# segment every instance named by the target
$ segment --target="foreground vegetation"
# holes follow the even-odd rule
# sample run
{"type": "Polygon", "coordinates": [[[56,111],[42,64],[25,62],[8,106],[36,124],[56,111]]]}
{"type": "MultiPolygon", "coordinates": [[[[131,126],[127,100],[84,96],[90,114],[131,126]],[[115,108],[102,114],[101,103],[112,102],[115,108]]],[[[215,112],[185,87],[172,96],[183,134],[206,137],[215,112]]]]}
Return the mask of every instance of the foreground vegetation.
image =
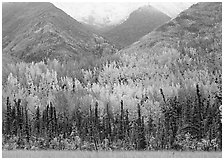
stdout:
{"type": "MultiPolygon", "coordinates": [[[[165,65],[158,64],[157,60],[149,59],[145,60],[144,54],[137,57],[125,55],[122,57],[122,61],[114,61],[103,64],[101,68],[94,68],[91,70],[78,70],[74,68],[75,64],[71,65],[67,64],[65,65],[55,61],[45,64],[42,62],[34,64],[19,63],[14,65],[9,66],[10,71],[5,84],[3,84],[3,134],[6,145],[15,135],[19,140],[25,138],[28,143],[32,138],[36,139],[41,138],[50,143],[54,139],[62,135],[62,140],[70,138],[71,134],[80,138],[81,144],[87,143],[94,145],[96,151],[106,138],[110,146],[117,145],[128,150],[134,149],[138,150],[149,149],[147,150],[170,149],[185,150],[189,149],[196,150],[221,150],[222,146],[221,103],[221,67],[217,66],[211,71],[207,70],[205,61],[203,60],[204,70],[199,70],[193,66],[185,70],[175,70],[174,68],[183,68],[184,64],[183,60],[190,60],[179,57],[179,52],[173,49],[167,49],[162,53],[174,55],[173,59],[169,60],[165,65]],[[144,65],[150,61],[150,67],[144,65]],[[76,74],[74,71],[80,71],[76,74]]],[[[189,54],[196,54],[196,51],[191,49],[189,54]]],[[[192,59],[192,64],[199,59],[192,59]]]]}
{"type": "Polygon", "coordinates": [[[2,152],[3,158],[221,158],[223,153],[219,152],[191,152],[161,151],[149,151],[151,152],[145,151],[126,151],[118,152],[120,151],[112,152],[93,152],[85,151],[87,152],[79,151],[41,151],[37,152],[33,151],[4,151],[2,152]]]}

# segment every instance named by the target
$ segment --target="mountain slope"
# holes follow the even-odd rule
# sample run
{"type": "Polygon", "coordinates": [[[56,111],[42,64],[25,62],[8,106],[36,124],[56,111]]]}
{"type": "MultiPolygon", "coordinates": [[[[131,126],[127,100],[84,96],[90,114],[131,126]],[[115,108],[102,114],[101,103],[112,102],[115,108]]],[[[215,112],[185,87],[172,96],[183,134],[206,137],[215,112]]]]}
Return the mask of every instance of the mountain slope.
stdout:
{"type": "Polygon", "coordinates": [[[168,16],[156,9],[151,6],[147,6],[141,7],[130,14],[130,15],[127,20],[108,31],[104,33],[103,34],[103,35],[116,44],[121,47],[124,47],[131,44],[136,41],[141,37],[152,31],[152,30],[156,28],[160,25],[166,22],[171,18],[168,16]]]}
{"type": "Polygon", "coordinates": [[[140,81],[145,86],[150,86],[150,91],[153,88],[158,91],[162,88],[166,96],[171,96],[176,92],[175,89],[173,91],[169,88],[183,89],[184,88],[187,90],[191,88],[196,91],[196,84],[204,88],[206,92],[212,93],[215,98],[221,99],[222,87],[222,3],[207,2],[203,2],[194,5],[180,14],[174,19],[159,27],[155,30],[142,38],[137,42],[118,52],[120,55],[125,62],[124,68],[125,67],[129,66],[125,74],[129,74],[129,77],[134,77],[134,81],[140,81]]]}
{"type": "MultiPolygon", "coordinates": [[[[205,49],[206,47],[210,47],[216,39],[221,44],[222,26],[222,3],[209,2],[205,3],[203,2],[201,3],[195,4],[188,9],[182,12],[174,19],[162,25],[152,32],[148,34],[143,37],[137,42],[120,52],[128,52],[137,51],[141,52],[150,50],[154,48],[157,48],[165,46],[168,47],[173,47],[177,48],[180,44],[184,44],[190,47],[197,48],[201,48],[205,49]]],[[[219,47],[219,52],[221,49],[219,47]]]]}
{"type": "Polygon", "coordinates": [[[32,3],[3,3],[2,17],[3,53],[11,55],[21,59],[27,62],[36,61],[40,61],[46,59],[52,59],[67,60],[74,59],[78,60],[84,56],[91,56],[95,55],[98,56],[104,54],[115,52],[115,48],[104,39],[102,37],[98,36],[90,31],[84,26],[80,23],[50,3],[41,2],[39,3],[34,2],[32,3]]]}

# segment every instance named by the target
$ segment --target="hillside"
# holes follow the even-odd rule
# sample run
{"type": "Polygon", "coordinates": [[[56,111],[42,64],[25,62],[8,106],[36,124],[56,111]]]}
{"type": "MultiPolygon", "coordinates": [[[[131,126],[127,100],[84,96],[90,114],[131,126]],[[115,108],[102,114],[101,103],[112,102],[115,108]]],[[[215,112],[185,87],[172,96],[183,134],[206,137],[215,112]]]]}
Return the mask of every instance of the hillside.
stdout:
{"type": "Polygon", "coordinates": [[[43,60],[49,59],[68,60],[78,60],[83,57],[94,56],[100,56],[104,54],[110,54],[116,51],[113,45],[109,44],[106,40],[90,31],[84,26],[80,23],[50,3],[43,3],[45,2],[38,3],[35,2],[31,3],[3,3],[2,18],[2,27],[3,55],[6,54],[16,57],[27,62],[35,61],[36,62],[43,60]]]}
{"type": "Polygon", "coordinates": [[[199,3],[195,4],[188,9],[181,13],[174,19],[159,27],[155,30],[142,38],[137,42],[119,52],[127,61],[133,61],[134,58],[136,62],[130,62],[131,64],[140,68],[137,77],[141,77],[141,81],[149,83],[147,79],[150,77],[150,84],[159,87],[167,85],[176,85],[178,86],[185,83],[192,85],[198,83],[205,85],[208,83],[218,85],[217,97],[221,97],[222,67],[222,3],[207,2],[205,3],[199,3]]]}
{"type": "MultiPolygon", "coordinates": [[[[193,48],[202,47],[200,48],[210,47],[206,44],[212,44],[214,43],[214,39],[217,40],[221,43],[222,23],[222,16],[221,11],[222,7],[221,3],[199,3],[195,4],[188,9],[182,12],[174,19],[157,28],[157,29],[141,38],[140,40],[122,52],[128,52],[132,50],[141,52],[142,51],[146,51],[152,49],[153,47],[164,46],[168,46],[177,47],[177,45],[181,43],[183,44],[187,44],[188,47],[195,47],[193,48]],[[212,41],[213,43],[208,43],[212,41]]],[[[219,52],[220,50],[222,48],[219,48],[219,52]]]]}
{"type": "Polygon", "coordinates": [[[124,47],[129,45],[136,41],[143,36],[149,33],[160,25],[166,22],[170,19],[170,17],[149,5],[141,7],[140,8],[132,12],[127,19],[122,23],[116,26],[108,31],[104,32],[103,35],[116,44],[121,47],[124,47]]]}

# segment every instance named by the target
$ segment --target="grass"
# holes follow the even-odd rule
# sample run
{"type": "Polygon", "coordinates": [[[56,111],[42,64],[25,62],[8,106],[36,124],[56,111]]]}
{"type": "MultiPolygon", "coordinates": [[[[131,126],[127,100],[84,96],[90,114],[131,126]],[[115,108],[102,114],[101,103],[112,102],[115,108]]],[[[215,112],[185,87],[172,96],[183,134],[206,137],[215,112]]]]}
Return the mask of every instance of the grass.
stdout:
{"type": "Polygon", "coordinates": [[[102,151],[98,152],[94,151],[29,151],[18,150],[14,151],[2,151],[2,157],[5,158],[221,158],[222,156],[222,152],[193,152],[163,151],[107,151],[102,151]]]}

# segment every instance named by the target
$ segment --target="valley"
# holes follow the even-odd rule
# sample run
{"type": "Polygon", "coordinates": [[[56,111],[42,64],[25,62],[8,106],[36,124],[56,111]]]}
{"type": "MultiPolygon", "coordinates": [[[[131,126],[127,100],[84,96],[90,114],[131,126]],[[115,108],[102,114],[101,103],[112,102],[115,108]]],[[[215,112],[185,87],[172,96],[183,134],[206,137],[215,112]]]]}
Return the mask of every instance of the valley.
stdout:
{"type": "MultiPolygon", "coordinates": [[[[46,155],[45,150],[65,151],[70,150],[78,152],[89,151],[90,155],[96,151],[112,151],[110,155],[120,151],[135,151],[139,153],[144,150],[149,151],[153,154],[158,151],[155,157],[164,150],[175,151],[179,157],[183,157],[180,151],[190,152],[186,159],[194,151],[197,158],[202,153],[212,153],[219,156],[222,150],[222,14],[222,2],[200,2],[194,4],[173,18],[149,5],[141,7],[131,13],[123,23],[100,30],[89,25],[81,23],[50,3],[34,3],[3,3],[2,31],[2,142],[3,150],[32,150],[39,151],[46,155]]],[[[172,157],[171,152],[166,152],[163,157],[172,157]]],[[[105,156],[97,153],[96,157],[105,156]]],[[[144,157],[152,157],[147,153],[144,157]]],[[[11,152],[6,151],[2,154],[7,154],[11,152]]]]}

